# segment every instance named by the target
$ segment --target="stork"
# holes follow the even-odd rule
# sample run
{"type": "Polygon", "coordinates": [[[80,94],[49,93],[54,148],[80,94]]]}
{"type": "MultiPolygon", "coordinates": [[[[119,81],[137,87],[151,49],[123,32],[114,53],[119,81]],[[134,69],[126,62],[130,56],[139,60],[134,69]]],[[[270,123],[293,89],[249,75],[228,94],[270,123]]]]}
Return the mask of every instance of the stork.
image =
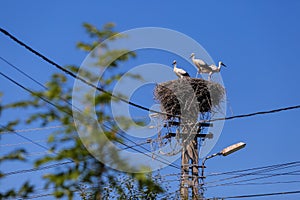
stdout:
{"type": "Polygon", "coordinates": [[[174,74],[175,73],[179,78],[183,79],[182,78],[186,77],[190,77],[190,75],[184,70],[180,68],[177,68],[177,63],[175,59],[173,62],[174,69],[173,67],[174,74]]]}
{"type": "Polygon", "coordinates": [[[208,80],[210,80],[213,73],[220,72],[222,66],[226,67],[226,65],[222,62],[220,60],[218,67],[215,65],[214,64],[210,65],[209,65],[202,60],[200,59],[195,59],[195,55],[193,52],[190,57],[192,60],[192,61],[198,69],[196,76],[196,79],[199,73],[208,73],[209,75],[208,80]]]}

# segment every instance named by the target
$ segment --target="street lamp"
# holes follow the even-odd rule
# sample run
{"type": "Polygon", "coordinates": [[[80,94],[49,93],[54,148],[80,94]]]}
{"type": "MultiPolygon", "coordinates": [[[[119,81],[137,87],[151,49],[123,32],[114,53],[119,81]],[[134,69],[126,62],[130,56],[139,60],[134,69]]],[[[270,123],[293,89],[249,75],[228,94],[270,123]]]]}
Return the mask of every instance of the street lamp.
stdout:
{"type": "Polygon", "coordinates": [[[207,160],[217,156],[227,156],[245,147],[246,145],[245,143],[241,142],[235,144],[225,148],[221,151],[219,152],[206,157],[203,159],[201,169],[202,167],[201,176],[202,181],[201,188],[201,196],[203,197],[204,190],[203,189],[204,180],[206,177],[204,175],[204,171],[206,159],[207,160]]]}

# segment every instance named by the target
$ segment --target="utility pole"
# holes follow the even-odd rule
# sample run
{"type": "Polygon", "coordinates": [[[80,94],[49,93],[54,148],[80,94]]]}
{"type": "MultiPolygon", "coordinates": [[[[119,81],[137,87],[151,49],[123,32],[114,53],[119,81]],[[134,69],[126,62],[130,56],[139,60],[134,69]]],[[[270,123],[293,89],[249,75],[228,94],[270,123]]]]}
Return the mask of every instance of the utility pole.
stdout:
{"type": "Polygon", "coordinates": [[[183,126],[183,129],[181,133],[182,137],[182,141],[189,141],[188,145],[183,145],[181,156],[181,173],[180,192],[180,196],[182,200],[189,199],[189,187],[192,192],[192,199],[195,200],[203,199],[199,195],[199,158],[199,147],[198,142],[199,138],[201,139],[212,138],[212,134],[199,134],[203,126],[207,127],[212,125],[207,123],[206,124],[194,123],[193,125],[187,126],[183,126]]]}

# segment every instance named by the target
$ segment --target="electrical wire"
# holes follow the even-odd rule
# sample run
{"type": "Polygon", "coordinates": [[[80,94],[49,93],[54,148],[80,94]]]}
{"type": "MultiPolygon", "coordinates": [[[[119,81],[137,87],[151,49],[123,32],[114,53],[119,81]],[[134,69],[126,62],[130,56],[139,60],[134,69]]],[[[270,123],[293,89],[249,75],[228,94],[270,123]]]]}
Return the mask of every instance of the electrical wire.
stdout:
{"type": "MultiPolygon", "coordinates": [[[[292,167],[295,167],[300,165],[300,164],[297,160],[297,162],[286,163],[282,164],[267,166],[268,167],[263,167],[259,170],[256,170],[256,171],[243,174],[231,177],[221,179],[213,181],[206,183],[207,184],[215,183],[217,182],[221,182],[227,180],[235,179],[240,178],[251,175],[254,175],[258,173],[269,172],[277,170],[280,170],[292,167]]],[[[253,180],[266,178],[269,177],[276,176],[277,174],[273,175],[269,175],[253,179],[253,180]]],[[[255,169],[254,167],[253,169],[255,169]]]]}
{"type": "Polygon", "coordinates": [[[294,170],[296,171],[281,173],[282,174],[270,175],[265,176],[254,178],[241,180],[239,181],[229,182],[221,184],[211,185],[209,187],[223,186],[235,184],[243,182],[246,182],[256,180],[264,179],[274,177],[276,176],[289,175],[296,172],[300,172],[300,170],[294,170]]]}
{"type": "Polygon", "coordinates": [[[208,122],[221,121],[226,121],[239,118],[245,118],[253,116],[268,114],[282,112],[282,111],[286,111],[290,110],[299,109],[300,107],[300,105],[294,105],[296,106],[284,107],[280,108],[271,110],[255,112],[253,113],[237,115],[228,117],[219,118],[208,120],[204,120],[204,122],[208,122]]]}
{"type": "MultiPolygon", "coordinates": [[[[13,130],[9,130],[11,131],[16,135],[19,137],[20,137],[28,141],[33,144],[35,144],[35,145],[40,147],[48,151],[52,151],[50,149],[45,146],[42,145],[35,141],[31,139],[16,132],[13,132],[13,130]]],[[[7,129],[6,127],[0,124],[0,127],[3,129],[7,129]]],[[[54,153],[56,152],[51,152],[54,153]]]]}
{"type": "MultiPolygon", "coordinates": [[[[33,92],[27,88],[18,83],[9,77],[4,74],[0,72],[0,75],[4,76],[5,78],[9,80],[23,89],[24,89],[32,94],[37,96],[46,102],[57,108],[59,108],[56,105],[49,101],[45,98],[40,95],[37,94],[33,92]]],[[[30,77],[30,79],[35,81],[36,83],[37,81],[18,68],[17,67],[13,65],[9,62],[7,60],[3,59],[5,62],[11,66],[24,74],[28,77],[30,77]]],[[[137,146],[142,146],[137,144],[128,138],[122,135],[123,134],[118,134],[122,137],[128,140],[129,140],[137,146]]],[[[133,149],[133,147],[128,145],[125,147],[133,149]]],[[[67,102],[68,104],[72,106],[73,105],[69,102],[67,102]]],[[[146,148],[142,147],[144,150],[148,150],[146,148]]],[[[176,168],[180,169],[180,167],[176,166],[176,168]]],[[[70,113],[66,113],[69,114],[71,116],[73,115],[70,113]]],[[[168,162],[168,164],[172,164],[170,163],[168,162]]],[[[44,88],[48,89],[45,87],[44,87],[44,88]]],[[[166,164],[166,162],[163,163],[166,164]]],[[[148,154],[143,154],[146,155],[148,154]]]]}
{"type": "MultiPolygon", "coordinates": [[[[162,156],[152,157],[152,156],[147,154],[143,152],[138,149],[134,148],[133,147],[126,144],[121,141],[117,141],[121,144],[137,152],[141,153],[146,156],[150,158],[154,159],[162,163],[177,169],[181,169],[181,167],[169,162],[169,161],[161,157],[162,156]],[[160,160],[157,158],[161,158],[161,160],[160,160]]],[[[135,144],[136,147],[138,144],[132,140],[125,136],[121,133],[117,132],[118,135],[123,138],[135,144]]],[[[140,146],[141,148],[150,153],[153,153],[150,150],[145,148],[146,147],[140,146]]],[[[109,128],[112,130],[114,130],[110,127],[107,126],[109,125],[102,124],[104,127],[109,128]]]]}
{"type": "MultiPolygon", "coordinates": [[[[267,185],[282,184],[287,184],[300,183],[300,181],[298,180],[292,180],[290,181],[282,181],[266,182],[257,182],[243,183],[239,183],[231,184],[221,185],[224,186],[243,186],[258,185],[267,185]]],[[[217,185],[213,186],[208,186],[205,188],[218,187],[218,185],[217,185]]]]}
{"type": "Polygon", "coordinates": [[[300,162],[300,161],[292,161],[294,162],[282,163],[273,165],[269,165],[260,167],[251,168],[239,170],[230,171],[224,172],[213,173],[206,175],[209,176],[215,176],[231,174],[236,173],[249,171],[265,169],[267,168],[267,169],[276,167],[280,167],[285,166],[299,164],[300,162]]]}
{"type": "Polygon", "coordinates": [[[69,112],[65,110],[64,110],[44,97],[40,95],[39,94],[34,92],[22,85],[6,75],[4,73],[0,72],[0,75],[7,79],[8,80],[24,90],[25,90],[35,96],[36,96],[44,101],[49,104],[55,107],[61,111],[65,112],[67,114],[71,115],[73,114],[69,112]]]}
{"type": "Polygon", "coordinates": [[[142,145],[147,144],[150,142],[148,141],[143,141],[145,142],[136,143],[135,145],[122,148],[123,149],[118,149],[118,151],[121,151],[132,148],[133,147],[141,146],[142,145]]]}
{"type": "MultiPolygon", "coordinates": [[[[21,143],[16,143],[4,144],[0,144],[0,147],[7,147],[18,146],[23,145],[32,144],[32,142],[19,142],[21,143]]],[[[33,141],[38,143],[41,142],[46,142],[46,140],[37,140],[33,141]]]]}
{"type": "Polygon", "coordinates": [[[74,78],[95,89],[119,100],[133,106],[141,109],[147,111],[159,114],[170,116],[170,114],[165,113],[154,110],[148,108],[135,103],[115,95],[107,91],[102,88],[95,85],[81,77],[75,74],[71,71],[67,69],[66,69],[50,59],[45,56],[32,48],[18,39],[7,31],[2,28],[0,28],[0,32],[1,32],[7,36],[15,42],[22,46],[29,51],[55,67],[60,70],[74,78]]]}
{"type": "MultiPolygon", "coordinates": [[[[118,99],[128,104],[144,110],[160,114],[167,115],[169,114],[165,113],[162,113],[142,106],[134,103],[125,99],[123,99],[114,95],[109,92],[106,91],[102,88],[100,88],[80,77],[71,72],[71,71],[67,70],[51,60],[46,57],[24,43],[22,42],[2,28],[0,28],[1,32],[8,36],[20,45],[24,47],[47,62],[53,65],[67,74],[75,78],[92,87],[100,91],[118,99]]],[[[300,105],[294,105],[296,106],[285,107],[277,109],[264,111],[257,112],[246,114],[244,114],[233,116],[208,120],[210,122],[224,120],[229,120],[239,118],[244,118],[258,115],[262,115],[267,114],[296,109],[300,109],[300,105]]],[[[1,75],[13,82],[21,87],[26,90],[26,89],[2,73],[0,71],[0,75],[1,75]]],[[[284,194],[282,193],[272,193],[275,194],[284,194]]],[[[52,105],[51,101],[46,103],[48,103],[52,105]]],[[[225,197],[228,198],[234,198],[232,197],[225,197]]],[[[41,99],[43,98],[42,96],[41,99]]],[[[264,177],[259,177],[262,178],[264,177]]],[[[295,191],[298,192],[300,191],[295,191]]]]}
{"type": "MultiPolygon", "coordinates": [[[[16,85],[30,93],[35,96],[36,96],[42,100],[58,109],[58,110],[63,112],[73,117],[72,113],[69,112],[61,108],[47,99],[40,95],[32,91],[19,83],[1,72],[0,73],[1,77],[2,76],[16,85]]],[[[125,146],[146,156],[151,158],[153,157],[133,147],[128,145],[123,142],[119,141],[119,143],[124,145],[125,146]]],[[[157,158],[153,158],[160,162],[161,162],[175,168],[180,169],[181,169],[180,167],[173,164],[168,161],[163,161],[167,159],[159,160],[157,158]]],[[[138,145],[133,141],[121,134],[122,133],[117,132],[120,136],[128,140],[136,145],[138,145]]],[[[112,128],[104,124],[101,124],[105,127],[113,131],[113,129],[112,128]]],[[[143,147],[142,148],[150,152],[151,151],[143,147]]],[[[27,137],[21,136],[22,137],[26,138],[27,137]]],[[[19,133],[18,135],[20,135],[19,133]]],[[[47,149],[48,151],[48,148],[47,149]]]]}
{"type": "MultiPolygon", "coordinates": [[[[42,87],[43,89],[48,90],[50,89],[45,86],[40,82],[35,79],[26,73],[18,67],[15,65],[14,65],[6,59],[4,59],[4,58],[0,56],[0,59],[13,68],[28,78],[42,87]]],[[[69,105],[76,109],[77,111],[82,112],[78,107],[72,105],[71,102],[70,102],[66,99],[61,96],[59,96],[59,98],[69,105]]]]}
{"type": "Polygon", "coordinates": [[[43,197],[52,196],[53,196],[53,193],[48,193],[44,194],[39,194],[32,196],[27,197],[25,198],[21,198],[24,199],[35,199],[43,197]]]}
{"type": "MultiPolygon", "coordinates": [[[[83,78],[64,68],[42,54],[35,50],[33,48],[26,44],[21,41],[3,28],[0,28],[0,32],[7,36],[15,42],[31,52],[45,61],[54,66],[60,70],[74,78],[79,80],[85,84],[89,85],[89,86],[94,88],[99,91],[109,95],[112,97],[119,99],[121,101],[138,108],[151,112],[167,116],[176,117],[181,117],[179,116],[174,116],[167,113],[165,113],[154,110],[148,108],[135,103],[117,96],[107,91],[102,88],[96,86],[83,78]]],[[[226,120],[230,120],[240,118],[244,118],[253,116],[260,115],[275,113],[290,110],[299,109],[300,105],[296,105],[294,106],[286,107],[282,107],[282,108],[264,111],[254,112],[255,113],[244,114],[227,117],[219,118],[208,120],[203,120],[206,122],[222,121],[226,120]]]]}
{"type": "Polygon", "coordinates": [[[38,81],[34,79],[26,73],[16,66],[12,64],[12,63],[0,56],[0,59],[7,64],[22,74],[34,82],[40,86],[45,89],[49,89],[48,88],[38,81]]]}
{"type": "Polygon", "coordinates": [[[54,164],[47,165],[42,167],[38,167],[27,169],[11,171],[12,172],[3,173],[2,175],[6,177],[9,176],[13,175],[26,173],[38,171],[49,169],[65,165],[74,163],[74,161],[65,161],[67,162],[63,162],[54,164]]]}
{"type": "MultiPolygon", "coordinates": [[[[300,192],[300,191],[289,191],[285,192],[281,192],[271,193],[257,194],[243,195],[235,196],[221,197],[217,197],[217,199],[234,199],[247,198],[258,197],[271,196],[284,195],[295,194],[299,194],[300,192]]],[[[215,199],[213,198],[208,198],[211,199],[215,199]]]]}
{"type": "Polygon", "coordinates": [[[66,127],[62,125],[57,125],[55,126],[41,127],[33,128],[21,129],[17,129],[13,131],[7,130],[9,131],[1,131],[0,134],[13,133],[15,132],[20,133],[29,132],[38,131],[45,130],[56,129],[66,127]]]}

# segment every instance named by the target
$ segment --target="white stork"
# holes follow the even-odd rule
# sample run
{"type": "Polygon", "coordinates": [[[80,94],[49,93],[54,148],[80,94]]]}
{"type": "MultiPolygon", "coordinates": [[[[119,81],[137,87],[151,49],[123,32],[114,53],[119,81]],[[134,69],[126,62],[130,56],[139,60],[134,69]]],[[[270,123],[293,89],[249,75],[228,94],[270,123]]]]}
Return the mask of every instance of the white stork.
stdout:
{"type": "Polygon", "coordinates": [[[190,77],[190,75],[184,70],[180,68],[177,68],[177,63],[175,59],[173,62],[174,69],[173,67],[174,74],[175,73],[179,78],[183,79],[182,78],[186,77],[190,77]]]}
{"type": "Polygon", "coordinates": [[[196,77],[197,77],[199,73],[208,73],[209,75],[208,81],[209,80],[210,80],[213,73],[220,72],[221,68],[221,66],[227,67],[226,66],[223,62],[220,61],[218,67],[215,65],[214,64],[210,65],[209,65],[202,60],[200,59],[195,59],[195,55],[193,52],[190,57],[192,60],[192,61],[198,69],[196,77]]]}

